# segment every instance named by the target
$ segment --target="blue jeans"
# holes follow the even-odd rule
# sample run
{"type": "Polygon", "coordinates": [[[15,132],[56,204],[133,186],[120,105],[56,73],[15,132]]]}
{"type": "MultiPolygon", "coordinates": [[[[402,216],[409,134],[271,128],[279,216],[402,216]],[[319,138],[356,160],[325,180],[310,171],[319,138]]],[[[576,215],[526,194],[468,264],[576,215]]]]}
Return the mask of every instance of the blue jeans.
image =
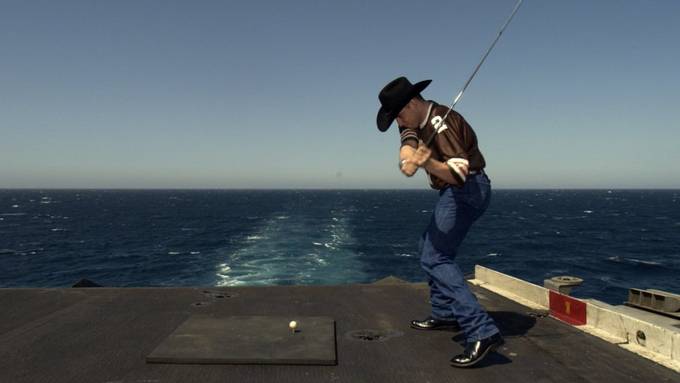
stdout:
{"type": "Polygon", "coordinates": [[[466,341],[473,342],[487,337],[499,332],[494,322],[481,306],[465,281],[463,274],[454,260],[457,254],[457,250],[471,226],[485,211],[489,205],[491,193],[490,179],[485,174],[469,175],[463,187],[447,187],[439,191],[440,196],[433,213],[430,223],[420,239],[421,266],[427,274],[430,291],[430,300],[433,318],[449,320],[455,319],[465,333],[466,341]]]}

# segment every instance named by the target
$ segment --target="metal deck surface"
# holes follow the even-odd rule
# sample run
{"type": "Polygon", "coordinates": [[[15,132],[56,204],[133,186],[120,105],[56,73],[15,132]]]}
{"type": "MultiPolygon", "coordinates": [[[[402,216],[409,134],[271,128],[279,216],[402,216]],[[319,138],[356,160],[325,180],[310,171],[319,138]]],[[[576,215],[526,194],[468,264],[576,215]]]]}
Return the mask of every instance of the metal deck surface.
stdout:
{"type": "Polygon", "coordinates": [[[292,382],[516,382],[680,382],[680,374],[551,318],[538,315],[527,308],[484,289],[474,288],[480,301],[497,321],[507,343],[486,359],[479,368],[457,369],[449,366],[449,359],[462,350],[458,334],[445,331],[428,332],[409,329],[409,320],[426,316],[429,310],[427,286],[420,284],[387,284],[368,285],[243,287],[237,288],[103,288],[27,289],[0,289],[0,383],[39,382],[292,382]],[[335,319],[337,339],[337,366],[165,364],[147,363],[145,358],[193,314],[204,314],[217,317],[242,316],[310,317],[321,316],[335,319]]]}

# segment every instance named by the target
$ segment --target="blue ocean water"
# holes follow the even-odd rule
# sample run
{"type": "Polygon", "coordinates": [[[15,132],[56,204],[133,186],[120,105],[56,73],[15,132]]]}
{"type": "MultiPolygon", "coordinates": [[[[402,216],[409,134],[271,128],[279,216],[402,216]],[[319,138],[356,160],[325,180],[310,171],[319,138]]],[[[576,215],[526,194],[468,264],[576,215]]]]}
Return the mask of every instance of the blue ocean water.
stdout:
{"type": "MultiPolygon", "coordinates": [[[[67,287],[84,277],[106,286],[215,286],[273,284],[330,284],[370,282],[390,274],[411,281],[424,281],[417,254],[417,240],[427,224],[438,194],[430,190],[341,190],[335,191],[293,190],[0,190],[0,287],[67,287]]],[[[651,288],[680,292],[680,190],[495,190],[488,212],[475,224],[460,249],[457,261],[466,273],[471,273],[476,263],[540,284],[547,277],[566,274],[582,277],[586,281],[573,294],[619,304],[626,299],[628,287],[651,288]]]]}

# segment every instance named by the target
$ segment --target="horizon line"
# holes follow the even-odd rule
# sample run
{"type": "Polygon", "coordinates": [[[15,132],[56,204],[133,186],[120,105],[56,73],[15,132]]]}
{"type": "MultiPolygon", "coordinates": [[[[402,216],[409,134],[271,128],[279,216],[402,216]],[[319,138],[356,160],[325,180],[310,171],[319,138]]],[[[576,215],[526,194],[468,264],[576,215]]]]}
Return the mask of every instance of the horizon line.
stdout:
{"type": "MultiPolygon", "coordinates": [[[[418,191],[439,190],[430,188],[382,188],[378,187],[356,188],[332,188],[310,187],[277,187],[267,188],[255,187],[251,188],[245,187],[234,188],[224,187],[203,188],[189,187],[161,187],[157,188],[153,187],[141,187],[137,188],[133,187],[0,187],[0,191],[31,190],[29,191],[44,190],[59,190],[63,191],[76,190],[128,191],[171,191],[175,190],[180,191],[208,191],[212,190],[217,191],[338,191],[342,190],[349,191],[366,191],[370,190],[383,191],[387,190],[394,191],[418,191]]],[[[496,187],[492,190],[525,190],[530,191],[534,190],[539,191],[575,190],[588,191],[665,191],[680,191],[680,187],[614,187],[610,188],[602,187],[496,187]]]]}

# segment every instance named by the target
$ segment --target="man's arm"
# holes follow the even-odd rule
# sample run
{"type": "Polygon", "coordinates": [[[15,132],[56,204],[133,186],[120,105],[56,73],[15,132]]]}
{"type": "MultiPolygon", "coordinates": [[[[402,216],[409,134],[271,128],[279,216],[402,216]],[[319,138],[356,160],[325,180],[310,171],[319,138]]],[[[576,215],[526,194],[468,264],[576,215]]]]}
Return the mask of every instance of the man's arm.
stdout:
{"type": "Polygon", "coordinates": [[[436,176],[445,182],[452,185],[457,186],[461,186],[460,180],[453,176],[451,170],[447,164],[439,161],[432,158],[429,158],[422,167],[426,169],[430,173],[436,176]]]}
{"type": "Polygon", "coordinates": [[[401,127],[399,127],[401,144],[399,156],[400,160],[399,167],[402,173],[408,177],[412,176],[418,171],[418,167],[413,160],[413,156],[418,148],[418,136],[416,131],[412,129],[401,127]]]}
{"type": "Polygon", "coordinates": [[[405,143],[401,146],[400,151],[400,160],[408,160],[415,154],[416,150],[417,149],[410,145],[405,143]]]}
{"type": "Polygon", "coordinates": [[[413,158],[418,165],[425,168],[428,172],[448,184],[459,187],[463,185],[469,172],[469,163],[464,136],[463,125],[467,124],[459,114],[453,111],[447,118],[444,124],[435,124],[440,130],[435,137],[435,142],[441,156],[446,159],[445,162],[430,158],[431,151],[421,141],[413,158]]]}
{"type": "Polygon", "coordinates": [[[450,159],[445,163],[432,158],[431,155],[431,150],[420,140],[418,148],[410,159],[418,166],[425,168],[429,173],[449,184],[456,186],[462,186],[465,181],[465,178],[467,174],[467,160],[459,158],[450,159]]]}
{"type": "Polygon", "coordinates": [[[416,149],[408,143],[404,143],[400,149],[400,169],[402,173],[408,177],[412,176],[417,172],[418,166],[413,159],[414,154],[416,153],[416,149]]]}

